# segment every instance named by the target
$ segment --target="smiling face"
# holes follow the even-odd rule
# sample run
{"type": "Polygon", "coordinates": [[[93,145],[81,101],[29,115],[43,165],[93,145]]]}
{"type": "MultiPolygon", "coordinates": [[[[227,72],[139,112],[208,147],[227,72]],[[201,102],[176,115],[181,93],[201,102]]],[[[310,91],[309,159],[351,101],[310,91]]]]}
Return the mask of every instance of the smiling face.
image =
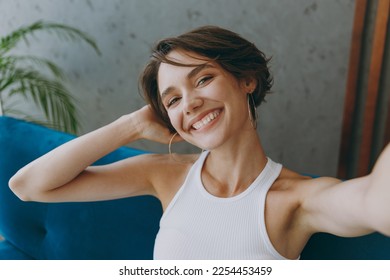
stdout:
{"type": "MultiPolygon", "coordinates": [[[[248,80],[248,76],[257,86],[246,91],[247,93],[252,92],[250,106],[255,119],[255,108],[259,106],[265,99],[266,94],[270,92],[272,85],[273,79],[268,67],[269,59],[251,42],[243,38],[238,34],[226,29],[215,26],[202,26],[178,36],[162,39],[152,48],[151,58],[140,75],[139,84],[145,99],[155,114],[161,121],[172,133],[176,132],[167,113],[166,106],[162,103],[160,93],[165,91],[164,98],[171,89],[167,91],[158,84],[165,81],[158,77],[161,64],[165,64],[180,66],[188,66],[187,71],[190,66],[189,64],[182,64],[188,62],[197,63],[191,65],[195,67],[208,62],[213,66],[219,66],[222,71],[235,77],[239,80],[248,80]],[[178,61],[174,62],[174,56],[178,56],[180,52],[182,57],[176,57],[178,61]],[[182,51],[186,49],[187,55],[182,51]]],[[[175,88],[175,86],[168,85],[167,88],[175,88]]],[[[216,118],[215,114],[209,118],[216,118]]],[[[187,67],[182,67],[181,71],[187,67]]]]}
{"type": "Polygon", "coordinates": [[[157,78],[158,88],[163,105],[174,128],[187,141],[204,149],[214,149],[227,142],[235,139],[245,127],[251,129],[248,111],[247,94],[253,91],[256,86],[255,81],[238,81],[233,75],[226,71],[218,64],[198,55],[180,50],[172,50],[167,57],[172,61],[189,66],[179,66],[161,62],[157,78]]]}

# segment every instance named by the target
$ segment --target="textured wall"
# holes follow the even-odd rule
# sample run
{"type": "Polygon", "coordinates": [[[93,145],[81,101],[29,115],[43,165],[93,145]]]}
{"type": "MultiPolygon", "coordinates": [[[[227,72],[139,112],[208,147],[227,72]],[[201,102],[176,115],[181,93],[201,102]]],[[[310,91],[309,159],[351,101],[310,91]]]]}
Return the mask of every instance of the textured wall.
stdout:
{"type": "MultiPolygon", "coordinates": [[[[232,29],[252,41],[268,55],[273,57],[272,68],[275,77],[274,92],[260,109],[260,120],[259,131],[268,154],[276,160],[297,171],[327,175],[336,175],[342,112],[348,61],[348,56],[354,9],[354,0],[280,0],[276,1],[260,0],[163,0],[159,1],[145,0],[84,0],[0,0],[0,35],[39,19],[54,21],[72,25],[89,33],[96,39],[103,54],[100,58],[84,45],[60,42],[53,37],[38,35],[39,41],[32,41],[29,50],[21,44],[18,49],[53,59],[64,68],[68,76],[69,87],[77,98],[84,133],[94,129],[115,119],[121,115],[141,107],[144,103],[137,90],[138,75],[149,56],[150,46],[160,38],[181,33],[199,25],[212,24],[232,29]]],[[[158,152],[167,152],[166,146],[145,141],[139,141],[131,146],[158,152]]],[[[181,145],[174,148],[184,151],[192,150],[189,146],[181,145]]]]}

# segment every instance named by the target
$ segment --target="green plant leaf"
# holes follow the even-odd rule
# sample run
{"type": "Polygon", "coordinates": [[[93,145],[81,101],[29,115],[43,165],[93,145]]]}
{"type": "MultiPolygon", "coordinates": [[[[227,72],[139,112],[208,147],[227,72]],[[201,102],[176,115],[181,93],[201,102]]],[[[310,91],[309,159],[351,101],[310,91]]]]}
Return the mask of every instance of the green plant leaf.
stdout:
{"type": "Polygon", "coordinates": [[[65,76],[63,70],[53,62],[47,59],[35,56],[30,55],[20,56],[11,55],[9,56],[4,56],[0,61],[0,72],[3,66],[6,69],[13,65],[13,68],[22,66],[28,67],[39,68],[43,67],[49,70],[51,74],[52,74],[57,78],[64,79],[65,76]]]}
{"type": "Polygon", "coordinates": [[[65,40],[80,41],[84,41],[94,49],[96,53],[100,55],[101,53],[97,45],[93,39],[87,34],[75,28],[63,24],[47,22],[37,21],[32,24],[25,27],[21,27],[14,31],[10,34],[0,39],[0,56],[2,56],[9,51],[15,47],[21,40],[25,41],[28,46],[28,37],[33,35],[36,31],[42,31],[53,32],[58,35],[58,37],[65,40]]]}
{"type": "Polygon", "coordinates": [[[37,71],[28,69],[21,69],[17,68],[8,78],[7,86],[9,90],[8,96],[19,95],[28,100],[32,100],[36,105],[37,107],[41,108],[46,118],[55,126],[72,133],[77,133],[77,129],[79,125],[76,112],[75,101],[68,90],[57,80],[50,80],[37,71]]]}
{"type": "Polygon", "coordinates": [[[49,22],[37,21],[30,25],[21,27],[12,32],[8,35],[0,38],[0,114],[5,113],[17,114],[29,120],[68,132],[76,133],[79,125],[76,112],[75,101],[71,94],[61,82],[64,77],[63,71],[54,63],[47,59],[29,55],[5,55],[10,51],[15,48],[20,41],[24,41],[28,46],[31,38],[37,39],[36,34],[39,31],[43,31],[56,35],[60,39],[70,41],[78,41],[85,42],[94,49],[96,53],[100,55],[100,51],[95,42],[89,35],[73,27],[62,24],[49,22]],[[41,109],[48,121],[47,122],[38,120],[14,108],[14,104],[11,105],[7,100],[16,94],[29,101],[33,101],[36,106],[41,109]],[[52,77],[47,76],[41,72],[42,68],[48,70],[52,77]]]}

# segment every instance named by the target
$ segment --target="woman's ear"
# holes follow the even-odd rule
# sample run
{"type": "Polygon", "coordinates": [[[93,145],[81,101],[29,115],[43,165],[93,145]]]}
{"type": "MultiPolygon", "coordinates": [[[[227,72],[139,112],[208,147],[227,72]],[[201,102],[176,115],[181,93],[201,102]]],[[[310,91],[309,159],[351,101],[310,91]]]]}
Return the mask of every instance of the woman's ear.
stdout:
{"type": "Polygon", "coordinates": [[[251,93],[255,90],[257,86],[257,80],[251,77],[247,77],[249,78],[243,78],[241,81],[241,86],[245,94],[251,93]]]}

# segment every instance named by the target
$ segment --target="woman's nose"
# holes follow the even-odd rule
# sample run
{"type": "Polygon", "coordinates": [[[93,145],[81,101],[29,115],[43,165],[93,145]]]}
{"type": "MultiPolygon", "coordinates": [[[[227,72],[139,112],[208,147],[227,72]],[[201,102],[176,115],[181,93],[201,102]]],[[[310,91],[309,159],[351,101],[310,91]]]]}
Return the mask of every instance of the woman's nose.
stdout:
{"type": "Polygon", "coordinates": [[[184,106],[183,108],[184,114],[189,115],[194,112],[203,105],[203,101],[201,98],[197,97],[185,97],[184,100],[184,106]]]}

